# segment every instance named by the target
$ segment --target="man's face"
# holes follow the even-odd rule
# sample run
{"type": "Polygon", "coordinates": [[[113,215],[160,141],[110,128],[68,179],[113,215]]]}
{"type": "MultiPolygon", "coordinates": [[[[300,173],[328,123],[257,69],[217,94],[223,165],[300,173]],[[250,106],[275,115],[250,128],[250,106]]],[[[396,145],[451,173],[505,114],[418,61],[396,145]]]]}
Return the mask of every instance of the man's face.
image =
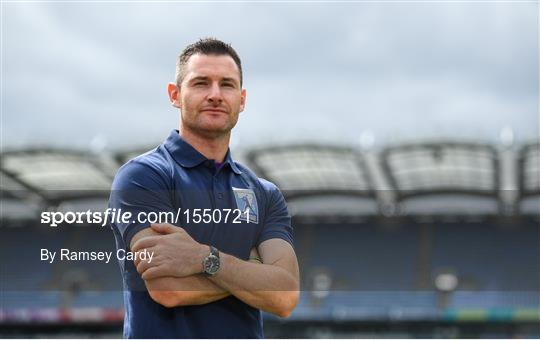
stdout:
{"type": "Polygon", "coordinates": [[[215,138],[228,133],[236,125],[239,114],[244,108],[246,92],[241,88],[239,70],[233,59],[227,55],[209,55],[197,54],[191,56],[185,68],[184,77],[177,94],[169,90],[172,102],[181,109],[181,117],[183,129],[187,129],[191,132],[207,138],[215,138]]]}

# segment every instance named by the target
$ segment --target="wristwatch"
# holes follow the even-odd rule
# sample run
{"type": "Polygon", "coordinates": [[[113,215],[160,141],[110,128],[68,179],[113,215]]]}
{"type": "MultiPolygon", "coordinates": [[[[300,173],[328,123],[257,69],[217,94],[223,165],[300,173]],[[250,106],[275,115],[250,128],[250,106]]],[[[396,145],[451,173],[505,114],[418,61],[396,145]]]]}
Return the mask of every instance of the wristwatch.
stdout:
{"type": "Polygon", "coordinates": [[[219,271],[221,262],[220,264],[219,251],[214,247],[209,245],[210,249],[210,253],[203,261],[203,273],[209,276],[213,276],[214,275],[219,271]]]}

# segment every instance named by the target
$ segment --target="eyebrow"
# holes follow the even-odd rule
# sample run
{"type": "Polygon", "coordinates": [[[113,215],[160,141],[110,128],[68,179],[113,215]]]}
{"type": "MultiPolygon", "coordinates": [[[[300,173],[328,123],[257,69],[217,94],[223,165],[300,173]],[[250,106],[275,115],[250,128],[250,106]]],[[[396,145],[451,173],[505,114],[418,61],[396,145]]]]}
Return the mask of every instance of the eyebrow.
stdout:
{"type": "MultiPolygon", "coordinates": [[[[209,79],[209,77],[205,76],[199,76],[192,78],[189,82],[191,83],[197,81],[202,81],[200,80],[208,81],[209,79]]],[[[240,83],[234,78],[230,77],[225,77],[220,80],[221,81],[228,82],[232,82],[236,84],[240,83]]]]}

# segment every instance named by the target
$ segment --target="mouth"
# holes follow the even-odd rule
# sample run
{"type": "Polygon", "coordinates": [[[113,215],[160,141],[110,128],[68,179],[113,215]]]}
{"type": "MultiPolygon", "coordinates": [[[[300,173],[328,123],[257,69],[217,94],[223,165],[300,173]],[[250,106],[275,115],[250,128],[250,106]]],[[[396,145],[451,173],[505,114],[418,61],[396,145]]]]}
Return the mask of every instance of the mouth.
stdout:
{"type": "Polygon", "coordinates": [[[201,111],[201,113],[203,112],[211,116],[215,116],[228,115],[227,111],[214,109],[205,109],[201,111]]]}
{"type": "Polygon", "coordinates": [[[216,114],[221,113],[227,114],[227,112],[225,110],[212,108],[208,108],[204,109],[200,112],[208,112],[216,114]]]}

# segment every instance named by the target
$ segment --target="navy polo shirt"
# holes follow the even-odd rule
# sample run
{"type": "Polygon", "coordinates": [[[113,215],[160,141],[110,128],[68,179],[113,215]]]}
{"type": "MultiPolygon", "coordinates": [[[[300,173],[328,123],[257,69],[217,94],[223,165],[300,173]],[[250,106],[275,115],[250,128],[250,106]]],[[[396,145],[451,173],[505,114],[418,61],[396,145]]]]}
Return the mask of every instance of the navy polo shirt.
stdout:
{"type": "MultiPolygon", "coordinates": [[[[128,250],[131,240],[136,233],[149,226],[150,222],[136,218],[149,213],[167,213],[178,214],[178,220],[168,222],[182,227],[198,242],[214,246],[222,252],[247,260],[251,249],[268,239],[279,238],[293,244],[290,218],[283,195],[275,185],[258,177],[248,168],[233,161],[229,150],[222,164],[218,167],[181,138],[177,130],[173,130],[167,139],[155,149],[129,161],[118,170],[112,186],[109,207],[133,214],[128,223],[111,222],[118,249],[128,250]],[[194,209],[212,209],[206,211],[215,214],[210,220],[198,221],[194,209]],[[238,211],[225,219],[226,211],[232,209],[246,212],[238,216],[238,211]]],[[[124,287],[124,302],[125,306],[124,337],[136,338],[263,338],[263,331],[261,312],[232,296],[207,304],[169,308],[164,307],[151,299],[142,279],[131,260],[120,261],[124,287]]]]}

